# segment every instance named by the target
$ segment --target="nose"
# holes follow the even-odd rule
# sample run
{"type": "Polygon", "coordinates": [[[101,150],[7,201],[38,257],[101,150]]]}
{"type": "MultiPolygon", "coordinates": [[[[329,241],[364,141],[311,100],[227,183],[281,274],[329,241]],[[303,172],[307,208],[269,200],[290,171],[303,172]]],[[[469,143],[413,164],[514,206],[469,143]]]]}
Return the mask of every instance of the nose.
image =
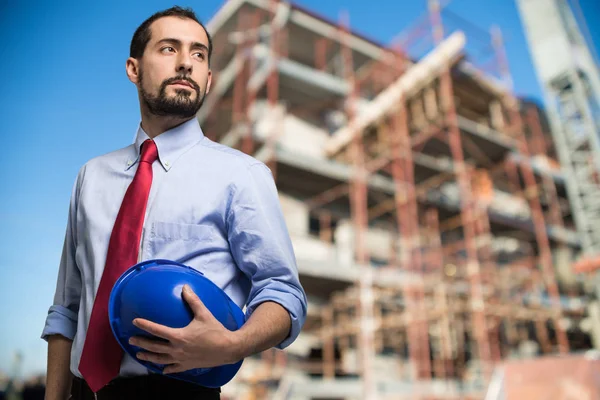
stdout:
{"type": "Polygon", "coordinates": [[[179,73],[187,74],[191,74],[193,66],[191,58],[189,55],[186,55],[182,53],[181,52],[180,55],[178,62],[177,71],[179,73]]]}

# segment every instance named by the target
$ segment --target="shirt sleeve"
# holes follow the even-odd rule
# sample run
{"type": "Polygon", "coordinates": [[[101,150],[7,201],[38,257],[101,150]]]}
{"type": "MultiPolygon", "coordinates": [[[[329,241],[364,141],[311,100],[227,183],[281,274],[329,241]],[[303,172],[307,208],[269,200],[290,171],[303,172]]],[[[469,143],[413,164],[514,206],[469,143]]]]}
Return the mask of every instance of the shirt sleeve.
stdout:
{"type": "Polygon", "coordinates": [[[282,349],[290,345],[298,336],[306,319],[307,307],[306,295],[299,281],[296,261],[291,241],[283,216],[275,184],[270,170],[263,163],[256,163],[241,173],[231,200],[228,216],[228,237],[233,256],[238,266],[251,281],[251,287],[246,310],[246,317],[250,316],[259,304],[268,301],[276,302],[288,311],[291,319],[291,328],[289,336],[276,347],[282,349]]]}
{"type": "Polygon", "coordinates": [[[84,169],[82,168],[73,187],[70,202],[66,231],[61,259],[59,268],[57,281],[53,304],[49,309],[44,328],[41,337],[47,341],[49,336],[57,334],[64,336],[68,339],[73,340],[76,332],[77,322],[77,317],[79,308],[82,285],[80,272],[76,264],[75,254],[77,242],[77,234],[76,229],[78,198],[84,169]]]}

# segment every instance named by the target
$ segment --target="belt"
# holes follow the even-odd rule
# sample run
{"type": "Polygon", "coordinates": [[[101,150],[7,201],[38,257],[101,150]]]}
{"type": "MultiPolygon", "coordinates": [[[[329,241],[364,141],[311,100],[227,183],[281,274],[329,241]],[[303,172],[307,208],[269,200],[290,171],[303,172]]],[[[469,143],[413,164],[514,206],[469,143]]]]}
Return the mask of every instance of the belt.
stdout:
{"type": "Polygon", "coordinates": [[[79,377],[74,377],[71,390],[71,398],[75,400],[92,400],[145,399],[181,399],[194,398],[219,399],[221,388],[209,388],[166,376],[152,373],[152,374],[129,377],[121,377],[114,379],[96,393],[93,393],[85,381],[79,377]]]}

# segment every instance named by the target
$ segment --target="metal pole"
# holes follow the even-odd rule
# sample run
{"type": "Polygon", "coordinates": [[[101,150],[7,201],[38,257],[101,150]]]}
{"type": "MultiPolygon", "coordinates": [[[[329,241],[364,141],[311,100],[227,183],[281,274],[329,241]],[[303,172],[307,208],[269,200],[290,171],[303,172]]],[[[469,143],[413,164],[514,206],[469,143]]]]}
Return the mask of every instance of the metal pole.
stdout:
{"type": "MultiPolygon", "coordinates": [[[[473,224],[474,210],[471,188],[462,148],[460,131],[458,127],[458,119],[454,102],[453,85],[449,67],[447,67],[441,76],[440,85],[440,98],[449,129],[448,140],[454,163],[454,170],[456,174],[461,194],[461,218],[465,243],[467,267],[467,276],[469,277],[473,332],[477,346],[479,359],[483,365],[483,371],[486,379],[491,376],[490,363],[491,355],[485,316],[485,304],[482,291],[480,267],[478,258],[473,224]]],[[[436,43],[440,43],[443,38],[443,26],[441,20],[439,4],[438,0],[430,0],[430,13],[432,21],[434,36],[436,43]]]]}
{"type": "MultiPolygon", "coordinates": [[[[355,237],[355,247],[356,260],[360,269],[358,286],[359,294],[359,316],[360,324],[359,345],[362,363],[361,367],[363,400],[376,400],[378,396],[376,384],[373,373],[374,342],[373,298],[372,287],[373,273],[366,244],[365,237],[368,225],[367,211],[368,207],[367,200],[367,174],[365,166],[365,157],[362,136],[354,134],[351,146],[351,157],[353,164],[353,174],[351,179],[350,198],[355,237]]],[[[339,32],[345,79],[350,83],[351,91],[347,99],[346,108],[350,129],[353,129],[356,113],[355,107],[357,92],[356,82],[354,78],[354,72],[352,52],[347,42],[349,35],[349,18],[347,14],[342,14],[339,32]]]]}
{"type": "MultiPolygon", "coordinates": [[[[529,203],[531,211],[539,254],[539,259],[545,285],[549,294],[554,312],[553,320],[560,352],[566,354],[569,350],[569,345],[567,335],[561,324],[560,318],[562,313],[558,288],[554,269],[552,263],[552,255],[545,221],[539,198],[539,192],[532,168],[527,162],[520,162],[519,166],[523,176],[525,188],[524,193],[529,203]]],[[[530,160],[530,154],[523,130],[523,125],[517,99],[513,97],[512,86],[508,86],[507,91],[508,97],[507,105],[510,117],[510,124],[514,131],[520,153],[526,160],[530,160]]],[[[494,34],[494,46],[500,55],[499,59],[503,65],[502,69],[507,74],[509,73],[500,29],[495,29],[494,34]]],[[[512,82],[508,78],[506,82],[512,82]]]]}

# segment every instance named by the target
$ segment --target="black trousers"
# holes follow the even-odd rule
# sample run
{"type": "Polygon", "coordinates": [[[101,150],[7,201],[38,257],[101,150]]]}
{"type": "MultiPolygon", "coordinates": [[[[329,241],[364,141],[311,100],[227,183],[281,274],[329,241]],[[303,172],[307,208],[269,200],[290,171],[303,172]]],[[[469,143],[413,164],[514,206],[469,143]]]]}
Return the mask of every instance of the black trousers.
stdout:
{"type": "Polygon", "coordinates": [[[146,400],[176,400],[180,399],[191,400],[220,400],[220,388],[208,388],[157,374],[150,374],[142,376],[121,378],[116,378],[94,395],[92,391],[84,380],[76,377],[74,378],[71,390],[71,396],[69,400],[146,400]]]}

